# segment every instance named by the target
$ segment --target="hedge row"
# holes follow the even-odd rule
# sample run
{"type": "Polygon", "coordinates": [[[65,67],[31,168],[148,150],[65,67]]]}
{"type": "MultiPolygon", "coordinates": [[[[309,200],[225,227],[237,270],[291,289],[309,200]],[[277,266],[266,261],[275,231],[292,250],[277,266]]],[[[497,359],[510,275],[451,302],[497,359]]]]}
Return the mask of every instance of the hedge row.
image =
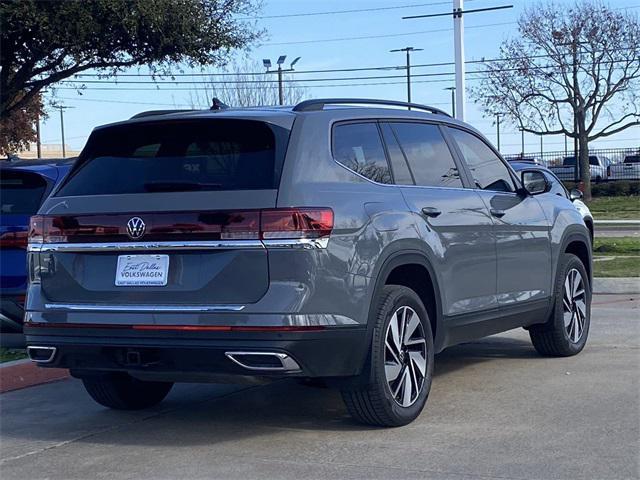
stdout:
{"type": "MultiPolygon", "coordinates": [[[[599,183],[592,182],[591,187],[593,197],[624,196],[629,195],[640,195],[640,181],[612,181],[599,183]]],[[[570,190],[577,187],[575,182],[565,182],[565,186],[570,190]]]]}

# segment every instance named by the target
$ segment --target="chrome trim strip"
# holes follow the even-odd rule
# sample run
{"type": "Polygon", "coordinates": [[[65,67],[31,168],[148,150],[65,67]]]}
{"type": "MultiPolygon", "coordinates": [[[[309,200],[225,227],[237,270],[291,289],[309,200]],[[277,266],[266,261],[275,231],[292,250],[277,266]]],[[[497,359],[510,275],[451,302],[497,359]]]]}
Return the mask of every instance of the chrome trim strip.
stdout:
{"type": "Polygon", "coordinates": [[[231,352],[225,352],[225,356],[241,367],[251,370],[270,371],[300,371],[301,369],[297,362],[287,354],[278,352],[233,351],[231,352]],[[278,358],[281,363],[282,367],[259,367],[246,365],[235,358],[234,355],[255,356],[272,356],[278,358]]]}
{"type": "Polygon", "coordinates": [[[329,237],[324,237],[320,238],[311,238],[289,239],[266,239],[262,241],[265,247],[272,249],[274,248],[283,249],[326,249],[329,241],[329,237]]]}
{"type": "Polygon", "coordinates": [[[107,243],[103,242],[89,243],[28,243],[28,251],[41,253],[48,252],[84,252],[137,251],[198,250],[250,249],[278,248],[289,249],[327,249],[329,237],[322,238],[278,239],[252,240],[188,241],[180,242],[169,241],[157,242],[119,242],[107,243]]]}
{"type": "Polygon", "coordinates": [[[40,346],[27,346],[27,354],[30,360],[36,363],[48,363],[52,362],[55,356],[57,349],[56,347],[40,346]],[[36,359],[31,356],[31,350],[45,350],[50,352],[49,357],[45,359],[36,359]]]}
{"type": "Polygon", "coordinates": [[[41,243],[28,245],[28,251],[43,252],[59,251],[63,252],[102,251],[145,251],[168,250],[195,250],[218,249],[263,249],[264,246],[260,240],[215,240],[213,241],[185,241],[181,242],[175,241],[141,242],[117,242],[107,243],[103,242],[89,243],[41,243]]]}
{"type": "Polygon", "coordinates": [[[99,304],[76,304],[54,303],[45,304],[45,308],[49,310],[74,311],[121,312],[152,312],[150,313],[167,312],[177,313],[184,312],[238,312],[244,309],[246,305],[147,305],[141,305],[137,304],[127,305],[99,304]]]}

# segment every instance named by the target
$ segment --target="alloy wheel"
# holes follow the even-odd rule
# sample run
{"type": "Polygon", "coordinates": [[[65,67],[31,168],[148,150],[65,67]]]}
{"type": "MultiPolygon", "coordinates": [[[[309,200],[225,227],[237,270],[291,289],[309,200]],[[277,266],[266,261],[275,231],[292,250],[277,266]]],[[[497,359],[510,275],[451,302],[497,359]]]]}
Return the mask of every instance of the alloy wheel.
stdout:
{"type": "Polygon", "coordinates": [[[403,407],[409,407],[417,400],[424,386],[427,364],[427,345],[421,320],[415,310],[407,306],[402,306],[396,310],[392,316],[385,335],[385,375],[390,392],[396,402],[403,407]]]}
{"type": "Polygon", "coordinates": [[[577,269],[573,268],[567,272],[564,284],[563,305],[563,310],[564,324],[569,340],[574,343],[578,343],[584,332],[587,316],[587,301],[584,281],[581,274],[577,269]]]}

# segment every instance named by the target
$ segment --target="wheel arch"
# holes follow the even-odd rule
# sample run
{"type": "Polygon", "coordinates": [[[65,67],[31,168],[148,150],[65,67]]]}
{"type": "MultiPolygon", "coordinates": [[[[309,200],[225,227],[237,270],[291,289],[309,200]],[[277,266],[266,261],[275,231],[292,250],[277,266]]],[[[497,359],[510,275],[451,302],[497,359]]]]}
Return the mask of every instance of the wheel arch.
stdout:
{"type": "Polygon", "coordinates": [[[592,253],[591,248],[591,241],[587,233],[574,231],[568,233],[564,236],[561,244],[560,253],[569,253],[577,256],[581,261],[587,271],[589,283],[591,286],[593,282],[592,253]]]}

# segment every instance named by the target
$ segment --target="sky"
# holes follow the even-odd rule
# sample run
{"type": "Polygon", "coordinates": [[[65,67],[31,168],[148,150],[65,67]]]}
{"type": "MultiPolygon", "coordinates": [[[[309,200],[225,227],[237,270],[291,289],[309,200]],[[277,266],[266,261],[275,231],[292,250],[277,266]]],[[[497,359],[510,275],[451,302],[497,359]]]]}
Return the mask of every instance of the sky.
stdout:
{"type": "MultiPolygon", "coordinates": [[[[286,66],[296,57],[302,57],[294,68],[299,71],[405,65],[405,53],[388,51],[409,46],[423,49],[412,54],[412,65],[454,62],[453,23],[451,17],[443,17],[403,20],[401,16],[451,12],[452,0],[265,0],[256,23],[267,35],[248,51],[235,52],[234,57],[240,61],[260,61],[268,57],[273,63],[281,55],[287,55],[286,66]],[[364,9],[371,11],[315,15],[291,15],[364,9]]],[[[110,83],[101,88],[116,88],[107,92],[91,84],[79,94],[74,90],[60,88],[55,91],[55,101],[68,107],[64,112],[65,138],[73,150],[81,150],[93,127],[125,119],[143,110],[190,107],[194,86],[163,81],[156,84],[127,85],[110,83]]],[[[470,13],[465,16],[465,57],[466,61],[497,57],[501,41],[517,36],[517,20],[528,2],[524,0],[465,0],[465,9],[510,5],[514,8],[486,12],[470,13]]],[[[309,97],[356,97],[406,100],[405,70],[325,73],[298,73],[295,78],[312,79],[397,75],[399,78],[344,81],[330,80],[304,82],[309,97]]],[[[454,85],[453,75],[412,77],[412,101],[437,107],[451,112],[451,92],[444,89],[454,85]]],[[[634,127],[616,135],[591,143],[590,148],[636,147],[640,144],[640,127],[634,127]]],[[[490,141],[496,144],[496,128],[492,119],[483,117],[482,112],[467,98],[467,121],[485,134],[490,141]]],[[[42,123],[41,136],[43,144],[61,144],[60,116],[57,110],[49,109],[49,117],[42,123]]],[[[502,124],[501,129],[501,151],[507,154],[521,152],[521,135],[515,127],[502,124]]],[[[563,136],[547,136],[543,139],[545,151],[564,150],[565,141],[563,136]]],[[[412,68],[412,75],[453,72],[453,65],[412,68]]],[[[612,0],[607,3],[612,7],[640,12],[640,0],[612,0]]],[[[525,152],[540,152],[540,137],[527,134],[525,138],[525,152]]],[[[148,73],[146,68],[133,68],[125,73],[148,73]]],[[[222,68],[206,68],[205,73],[220,73],[222,68]]],[[[467,88],[477,84],[468,74],[467,88]]],[[[127,80],[148,80],[148,77],[134,77],[127,80]]],[[[466,67],[468,71],[476,69],[472,63],[466,67]]],[[[556,3],[571,3],[567,0],[556,3]]]]}

